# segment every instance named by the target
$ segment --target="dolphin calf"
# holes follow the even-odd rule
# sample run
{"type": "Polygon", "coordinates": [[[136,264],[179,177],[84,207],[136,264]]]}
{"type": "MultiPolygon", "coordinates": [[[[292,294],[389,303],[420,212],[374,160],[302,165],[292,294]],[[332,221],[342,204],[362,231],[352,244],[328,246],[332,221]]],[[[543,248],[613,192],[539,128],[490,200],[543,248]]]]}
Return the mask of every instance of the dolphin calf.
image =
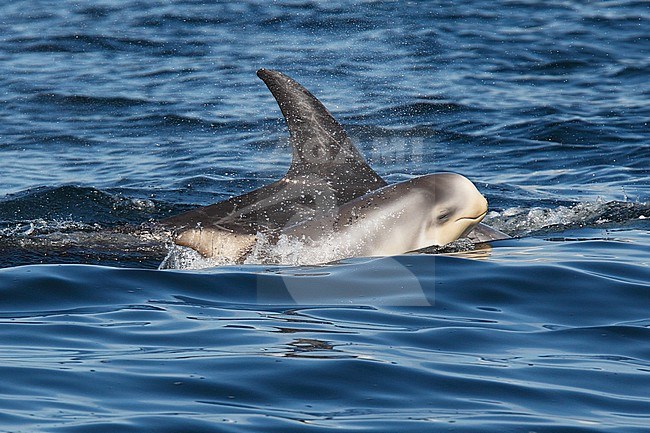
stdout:
{"type": "Polygon", "coordinates": [[[174,243],[190,248],[209,258],[218,258],[230,263],[241,263],[256,243],[258,233],[269,233],[273,235],[304,236],[315,241],[322,238],[314,231],[321,227],[335,231],[341,239],[358,239],[357,233],[371,233],[365,223],[383,220],[392,224],[384,229],[404,234],[405,239],[394,236],[384,242],[360,242],[352,255],[378,255],[403,253],[428,245],[451,242],[466,234],[475,226],[481,233],[474,238],[481,241],[495,239],[499,232],[479,223],[487,209],[485,200],[470,181],[460,175],[448,174],[431,175],[390,186],[370,167],[340,125],[318,99],[296,81],[277,71],[261,69],[256,73],[265,83],[277,101],[289,129],[292,160],[289,170],[282,179],[248,193],[162,220],[161,224],[172,230],[174,243]],[[445,210],[449,221],[438,220],[434,215],[445,210]],[[354,223],[349,219],[356,214],[364,215],[354,223]],[[417,215],[420,206],[423,215],[417,215]]]}
{"type": "Polygon", "coordinates": [[[467,178],[455,173],[439,173],[419,177],[381,188],[340,206],[336,213],[316,218],[286,228],[281,232],[290,239],[298,240],[306,247],[322,250],[326,262],[348,257],[396,255],[434,245],[441,246],[452,242],[469,233],[487,214],[487,201],[467,178]]]}

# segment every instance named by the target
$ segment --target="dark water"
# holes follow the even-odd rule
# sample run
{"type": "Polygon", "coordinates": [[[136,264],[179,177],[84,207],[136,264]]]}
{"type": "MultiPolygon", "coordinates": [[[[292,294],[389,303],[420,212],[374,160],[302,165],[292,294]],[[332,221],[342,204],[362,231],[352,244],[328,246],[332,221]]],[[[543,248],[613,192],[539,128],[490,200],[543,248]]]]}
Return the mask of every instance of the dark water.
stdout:
{"type": "Polygon", "coordinates": [[[248,2],[230,3],[123,1],[16,1],[0,7],[0,432],[79,431],[241,432],[266,431],[646,432],[650,423],[650,126],[650,37],[647,2],[378,2],[248,2]],[[318,267],[244,265],[201,270],[157,271],[168,250],[151,228],[154,220],[234,195],[279,178],[289,166],[287,133],[276,103],[254,72],[261,67],[283,70],[315,93],[340,120],[374,168],[391,183],[429,172],[456,171],[472,179],[491,203],[487,222],[517,238],[465,253],[354,260],[318,267]]]}

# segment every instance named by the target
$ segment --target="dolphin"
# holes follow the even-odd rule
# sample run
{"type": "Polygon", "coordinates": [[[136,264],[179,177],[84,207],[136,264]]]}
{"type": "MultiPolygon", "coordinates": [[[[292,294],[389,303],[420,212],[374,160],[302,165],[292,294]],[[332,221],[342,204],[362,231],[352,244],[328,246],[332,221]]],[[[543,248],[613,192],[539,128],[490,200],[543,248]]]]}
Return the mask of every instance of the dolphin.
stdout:
{"type": "Polygon", "coordinates": [[[348,257],[397,255],[435,245],[440,246],[450,243],[468,234],[486,216],[488,208],[487,201],[466,177],[454,173],[440,173],[422,176],[381,188],[340,206],[335,213],[306,221],[283,229],[281,233],[289,239],[298,241],[308,249],[322,251],[318,261],[332,261],[348,257]]]}
{"type": "MultiPolygon", "coordinates": [[[[190,248],[209,258],[218,258],[230,263],[241,263],[255,245],[258,233],[283,234],[296,237],[299,233],[315,240],[314,228],[336,222],[336,227],[342,227],[344,215],[352,215],[360,205],[357,199],[372,206],[417,209],[418,204],[425,207],[428,217],[420,217],[419,224],[432,224],[432,228],[407,231],[401,226],[391,227],[396,232],[408,232],[410,236],[418,236],[418,240],[400,241],[392,248],[369,242],[365,248],[358,248],[360,255],[397,254],[410,251],[412,245],[420,245],[424,242],[451,242],[476,227],[476,239],[483,241],[497,239],[497,231],[479,223],[482,218],[475,213],[485,201],[470,181],[459,175],[445,174],[431,175],[387,187],[387,183],[369,166],[341,126],[318,99],[296,81],[277,71],[261,69],[256,72],[267,86],[278,103],[289,129],[292,160],[288,172],[278,181],[239,196],[164,219],[159,223],[172,230],[173,243],[190,248]],[[431,216],[440,210],[453,208],[450,218],[461,222],[440,224],[431,216]],[[460,205],[461,197],[467,198],[472,204],[460,205]],[[410,199],[413,207],[407,207],[410,199]]],[[[379,218],[387,212],[363,213],[368,216],[338,233],[342,236],[348,236],[367,219],[379,218]]],[[[409,224],[412,220],[389,217],[397,224],[409,224]]],[[[368,232],[368,228],[360,228],[361,233],[368,232]]]]}

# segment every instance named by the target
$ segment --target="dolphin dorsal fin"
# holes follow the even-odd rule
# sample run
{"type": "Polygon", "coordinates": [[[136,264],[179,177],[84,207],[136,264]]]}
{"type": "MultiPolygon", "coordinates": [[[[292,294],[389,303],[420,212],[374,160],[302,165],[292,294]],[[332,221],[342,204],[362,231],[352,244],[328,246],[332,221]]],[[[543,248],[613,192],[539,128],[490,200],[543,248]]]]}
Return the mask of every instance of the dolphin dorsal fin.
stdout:
{"type": "Polygon", "coordinates": [[[386,185],[385,181],[371,168],[353,144],[343,128],[334,118],[319,100],[301,85],[289,77],[279,72],[261,68],[257,74],[265,83],[275,98],[285,118],[290,134],[290,141],[292,148],[292,162],[285,179],[306,175],[318,175],[334,184],[334,188],[340,191],[355,190],[351,195],[357,196],[386,185]]]}
{"type": "Polygon", "coordinates": [[[181,234],[176,238],[197,251],[207,251],[207,246],[231,242],[236,238],[219,233],[224,232],[242,236],[236,241],[238,245],[245,245],[250,236],[262,231],[276,231],[288,225],[325,213],[356,198],[386,185],[385,181],[370,167],[352,143],[340,124],[336,121],[318,99],[299,84],[287,76],[275,71],[261,69],[256,73],[265,82],[277,101],[288,124],[293,155],[291,165],[286,175],[278,181],[238,196],[161,220],[162,224],[181,234]],[[187,233],[184,237],[183,230],[196,230],[187,233]]]}

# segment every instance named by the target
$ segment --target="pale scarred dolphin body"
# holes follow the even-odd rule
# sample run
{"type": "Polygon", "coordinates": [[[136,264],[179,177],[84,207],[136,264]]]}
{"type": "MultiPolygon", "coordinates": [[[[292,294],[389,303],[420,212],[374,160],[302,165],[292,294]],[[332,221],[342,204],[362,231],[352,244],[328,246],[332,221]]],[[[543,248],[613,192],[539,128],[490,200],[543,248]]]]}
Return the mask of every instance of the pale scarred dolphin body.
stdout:
{"type": "Polygon", "coordinates": [[[301,237],[315,243],[327,234],[341,237],[340,241],[359,243],[346,249],[352,256],[367,256],[397,254],[432,245],[443,245],[469,233],[474,228],[476,240],[483,241],[506,237],[502,233],[481,224],[477,226],[487,210],[487,202],[470,181],[460,175],[447,173],[424,176],[390,186],[367,164],[342,127],[316,97],[295,81],[279,72],[261,68],[257,73],[275,97],[288,125],[292,150],[291,167],[283,178],[266,186],[212,205],[200,208],[160,221],[174,231],[174,243],[193,249],[208,258],[216,258],[233,263],[242,262],[255,243],[258,233],[301,237]],[[400,234],[389,239],[379,237],[372,243],[369,226],[383,222],[383,231],[400,234]]]}

